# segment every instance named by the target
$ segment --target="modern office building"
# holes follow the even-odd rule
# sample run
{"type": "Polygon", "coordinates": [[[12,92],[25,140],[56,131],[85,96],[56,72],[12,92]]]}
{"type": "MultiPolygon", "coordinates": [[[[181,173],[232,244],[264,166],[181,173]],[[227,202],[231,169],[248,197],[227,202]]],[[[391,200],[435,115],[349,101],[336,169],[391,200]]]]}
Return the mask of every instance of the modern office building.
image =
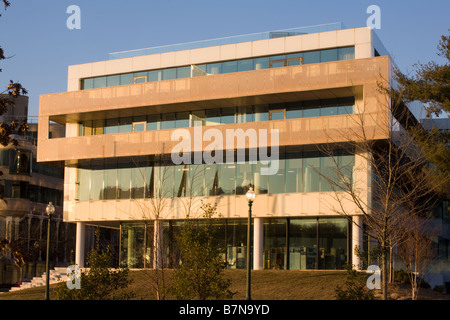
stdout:
{"type": "Polygon", "coordinates": [[[169,267],[177,264],[175,235],[187,216],[200,219],[199,201],[216,204],[221,217],[215,222],[228,268],[244,268],[246,264],[247,223],[248,207],[245,194],[251,185],[257,194],[252,209],[253,225],[252,252],[254,269],[343,269],[345,262],[358,263],[353,247],[363,245],[363,232],[353,224],[362,224],[362,219],[352,202],[347,205],[354,210],[353,223],[329,208],[335,204],[332,190],[323,175],[333,167],[318,146],[334,143],[338,162],[347,168],[348,176],[370,201],[372,176],[363,157],[345,152],[339,145],[349,140],[343,132],[351,127],[352,119],[362,114],[379,122],[366,121],[373,139],[385,140],[389,107],[380,103],[385,97],[377,89],[377,81],[390,81],[392,60],[374,32],[368,27],[345,29],[340,23],[115,53],[104,61],[68,66],[68,91],[40,96],[38,162],[64,162],[64,221],[77,223],[77,264],[84,264],[84,231],[88,224],[121,229],[121,265],[133,268],[154,267],[156,263],[169,267]],[[48,137],[50,121],[66,125],[66,135],[62,138],[48,137]],[[156,262],[153,255],[156,249],[163,254],[156,262]],[[268,175],[264,168],[278,168],[268,175]]]}

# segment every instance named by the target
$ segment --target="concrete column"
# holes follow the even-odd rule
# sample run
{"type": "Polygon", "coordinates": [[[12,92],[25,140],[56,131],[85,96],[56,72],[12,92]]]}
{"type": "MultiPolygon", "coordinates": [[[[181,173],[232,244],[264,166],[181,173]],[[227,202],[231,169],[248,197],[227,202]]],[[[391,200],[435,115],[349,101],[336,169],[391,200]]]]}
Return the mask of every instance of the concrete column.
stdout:
{"type": "Polygon", "coordinates": [[[20,229],[20,218],[16,217],[12,220],[14,220],[14,233],[12,237],[12,240],[18,240],[20,236],[19,227],[20,229]]]}
{"type": "Polygon", "coordinates": [[[76,237],[76,246],[75,259],[75,263],[79,266],[77,267],[83,268],[85,263],[85,223],[81,222],[77,222],[76,237]]]}
{"type": "Polygon", "coordinates": [[[352,221],[353,219],[352,228],[352,252],[348,254],[352,254],[352,263],[354,266],[356,270],[360,270],[360,266],[361,260],[355,253],[355,247],[358,246],[362,251],[363,245],[363,218],[363,215],[353,216],[352,221]]]}
{"type": "Polygon", "coordinates": [[[254,218],[254,222],[253,223],[254,227],[253,236],[253,269],[256,270],[262,270],[263,268],[263,219],[261,218],[254,218]]]}
{"type": "Polygon", "coordinates": [[[12,241],[12,227],[13,217],[11,216],[7,216],[5,220],[6,220],[5,237],[6,240],[12,241]]]}
{"type": "Polygon", "coordinates": [[[31,224],[33,215],[31,211],[30,212],[27,216],[28,220],[28,225],[27,223],[28,228],[27,231],[27,245],[28,251],[30,251],[30,247],[31,233],[31,224]]]}
{"type": "Polygon", "coordinates": [[[134,247],[135,237],[135,233],[133,228],[129,228],[131,229],[128,229],[127,246],[127,267],[130,268],[134,267],[134,260],[135,256],[134,247]]]}

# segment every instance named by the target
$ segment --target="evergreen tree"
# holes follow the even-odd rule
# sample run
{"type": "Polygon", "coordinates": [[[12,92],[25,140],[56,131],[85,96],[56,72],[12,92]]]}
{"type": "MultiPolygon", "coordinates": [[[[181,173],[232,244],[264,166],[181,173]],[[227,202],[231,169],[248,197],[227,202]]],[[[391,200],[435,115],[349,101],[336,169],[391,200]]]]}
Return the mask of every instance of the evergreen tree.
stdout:
{"type": "MultiPolygon", "coordinates": [[[[428,118],[433,114],[437,116],[444,115],[450,116],[450,35],[446,36],[442,35],[439,42],[437,55],[443,58],[445,62],[442,64],[432,61],[425,64],[419,63],[415,65],[415,73],[409,76],[402,73],[397,69],[395,73],[395,77],[398,83],[398,88],[392,90],[392,96],[396,103],[408,103],[414,101],[419,101],[425,104],[428,118]]],[[[450,176],[450,148],[447,147],[450,142],[450,131],[439,130],[436,128],[426,132],[415,127],[413,128],[407,128],[422,148],[427,159],[436,167],[438,175],[437,179],[448,181],[450,176]]],[[[445,193],[449,193],[449,187],[447,183],[445,193]]]]}

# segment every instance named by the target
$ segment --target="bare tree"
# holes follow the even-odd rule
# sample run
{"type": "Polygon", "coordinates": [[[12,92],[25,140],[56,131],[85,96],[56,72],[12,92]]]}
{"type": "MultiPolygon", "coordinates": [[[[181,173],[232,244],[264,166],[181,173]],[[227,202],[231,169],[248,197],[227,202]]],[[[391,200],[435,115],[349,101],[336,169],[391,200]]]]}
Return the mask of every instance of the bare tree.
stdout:
{"type": "MultiPolygon", "coordinates": [[[[320,150],[328,156],[333,170],[328,170],[325,174],[321,171],[320,176],[331,186],[334,201],[329,205],[331,210],[345,216],[352,222],[355,215],[363,215],[364,230],[376,239],[381,250],[382,292],[383,299],[387,299],[387,282],[389,250],[403,241],[410,232],[409,225],[412,214],[407,210],[411,204],[420,205],[416,212],[422,212],[424,207],[429,206],[435,190],[432,183],[443,183],[443,181],[436,181],[421,150],[416,143],[413,136],[404,129],[419,125],[406,106],[392,101],[390,95],[384,88],[386,81],[380,81],[377,99],[377,110],[370,112],[363,108],[358,112],[348,117],[350,122],[349,126],[338,133],[341,138],[340,142],[335,140],[336,132],[327,133],[329,144],[319,146],[320,150]],[[355,164],[353,170],[349,170],[348,165],[341,163],[336,152],[337,147],[355,156],[355,164]]],[[[358,228],[363,228],[361,224],[354,224],[358,228]]]]}
{"type": "Polygon", "coordinates": [[[433,245],[432,237],[436,235],[436,229],[431,227],[431,222],[429,218],[412,213],[408,222],[408,232],[404,234],[404,238],[399,243],[397,253],[402,262],[406,272],[408,274],[411,286],[411,296],[412,300],[417,300],[420,287],[428,267],[433,260],[435,256],[433,245]]]}
{"type": "Polygon", "coordinates": [[[181,219],[195,218],[203,204],[202,199],[203,190],[201,186],[203,182],[204,165],[182,165],[174,166],[170,159],[170,155],[166,154],[159,156],[152,161],[154,165],[150,167],[143,167],[135,162],[135,178],[140,178],[145,186],[145,198],[141,201],[135,201],[137,208],[137,219],[145,221],[145,234],[153,235],[153,240],[149,239],[143,246],[150,250],[150,254],[144,253],[144,269],[149,268],[154,269],[147,273],[152,287],[156,293],[156,300],[165,300],[166,277],[164,272],[167,267],[172,268],[177,266],[179,262],[179,256],[173,242],[171,242],[172,248],[169,253],[165,253],[163,245],[163,220],[174,214],[181,219]]]}

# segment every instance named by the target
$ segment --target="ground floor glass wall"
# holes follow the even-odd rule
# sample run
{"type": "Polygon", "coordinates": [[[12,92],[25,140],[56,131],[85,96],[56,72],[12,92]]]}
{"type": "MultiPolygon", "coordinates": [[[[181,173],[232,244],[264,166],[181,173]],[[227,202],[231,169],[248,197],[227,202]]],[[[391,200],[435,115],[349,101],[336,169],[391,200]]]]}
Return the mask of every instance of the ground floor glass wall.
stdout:
{"type": "MultiPolygon", "coordinates": [[[[280,269],[303,270],[311,269],[342,270],[349,258],[350,230],[347,218],[263,218],[263,269],[280,269]]],[[[155,234],[154,221],[129,223],[121,223],[121,250],[120,263],[121,267],[138,268],[152,268],[156,262],[155,256],[159,255],[161,265],[165,268],[173,268],[180,264],[180,256],[176,240],[184,222],[180,220],[161,221],[159,234],[155,234]],[[161,249],[156,252],[155,239],[160,239],[161,249]]],[[[213,221],[212,228],[220,246],[219,253],[228,269],[245,269],[247,261],[246,251],[247,239],[247,219],[217,219],[213,221]]],[[[204,220],[198,220],[198,224],[210,223],[204,220]]]]}

